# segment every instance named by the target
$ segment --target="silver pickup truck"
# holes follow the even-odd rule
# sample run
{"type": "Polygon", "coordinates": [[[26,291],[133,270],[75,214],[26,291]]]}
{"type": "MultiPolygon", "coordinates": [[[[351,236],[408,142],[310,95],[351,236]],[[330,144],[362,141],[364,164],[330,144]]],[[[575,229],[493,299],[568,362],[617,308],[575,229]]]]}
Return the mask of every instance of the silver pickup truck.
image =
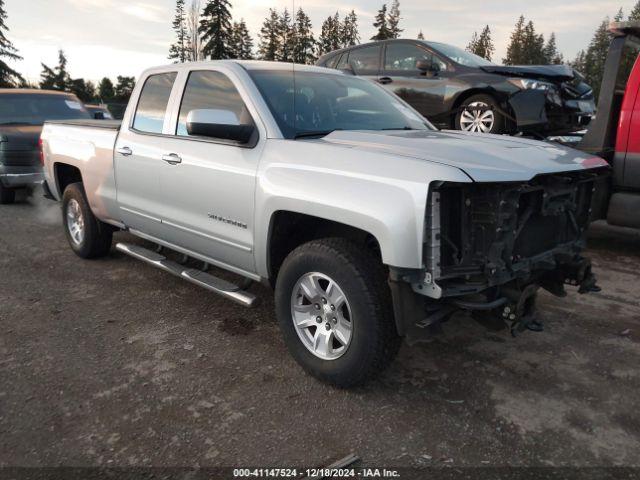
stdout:
{"type": "Polygon", "coordinates": [[[270,284],[275,290],[276,313],[290,354],[311,374],[335,385],[346,387],[362,383],[380,372],[395,357],[403,337],[418,341],[460,309],[500,319],[515,332],[542,328],[535,311],[536,293],[540,287],[562,297],[566,283],[578,286],[580,293],[598,290],[588,260],[580,256],[596,184],[608,175],[605,161],[562,147],[523,139],[437,130],[406,103],[372,82],[329,69],[264,62],[219,61],[167,66],[146,71],[136,86],[122,123],[99,121],[46,122],[42,136],[47,194],[62,202],[63,223],[71,248],[83,259],[108,255],[114,230],[125,230],[152,243],[147,249],[132,243],[117,243],[116,249],[251,308],[257,299],[248,289],[252,281],[270,284]],[[209,265],[238,274],[236,283],[214,276],[209,265]]]}

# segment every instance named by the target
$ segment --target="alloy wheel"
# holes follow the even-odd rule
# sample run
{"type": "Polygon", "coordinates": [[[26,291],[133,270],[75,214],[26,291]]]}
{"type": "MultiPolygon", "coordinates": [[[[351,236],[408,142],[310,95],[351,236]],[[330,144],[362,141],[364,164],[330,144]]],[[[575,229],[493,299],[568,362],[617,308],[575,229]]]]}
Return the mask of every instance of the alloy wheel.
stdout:
{"type": "Polygon", "coordinates": [[[482,133],[489,133],[492,131],[495,121],[495,115],[491,107],[487,104],[483,102],[473,102],[468,105],[462,110],[460,118],[460,126],[463,131],[482,133]]]}
{"type": "Polygon", "coordinates": [[[338,284],[327,275],[317,272],[312,272],[304,275],[298,280],[294,286],[291,298],[291,314],[296,332],[306,348],[317,357],[323,360],[334,360],[341,357],[347,350],[353,336],[353,327],[351,310],[346,295],[338,284]]]}
{"type": "Polygon", "coordinates": [[[77,200],[72,199],[68,202],[66,211],[67,227],[71,238],[74,244],[79,245],[83,242],[85,234],[85,226],[83,214],[79,204],[77,200]]]}

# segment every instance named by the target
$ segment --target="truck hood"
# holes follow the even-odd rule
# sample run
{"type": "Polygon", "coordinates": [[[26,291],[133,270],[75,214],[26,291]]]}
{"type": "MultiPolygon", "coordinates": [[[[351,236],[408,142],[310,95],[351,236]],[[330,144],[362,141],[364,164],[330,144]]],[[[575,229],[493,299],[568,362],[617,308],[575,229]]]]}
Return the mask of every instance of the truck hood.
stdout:
{"type": "Polygon", "coordinates": [[[9,151],[16,151],[33,150],[38,147],[38,141],[43,127],[39,125],[0,125],[0,150],[9,151]]]}
{"type": "Polygon", "coordinates": [[[498,135],[478,134],[454,131],[428,131],[336,131],[316,141],[326,143],[337,144],[367,151],[414,158],[458,168],[463,171],[473,180],[479,182],[514,181],[528,181],[537,175],[543,174],[573,171],[608,166],[605,160],[579,151],[553,144],[525,139],[498,135]]]}
{"type": "Polygon", "coordinates": [[[480,67],[483,71],[500,75],[539,79],[543,79],[561,82],[573,80],[575,76],[574,70],[570,67],[566,65],[542,65],[508,66],[499,66],[484,66],[480,67]]]}

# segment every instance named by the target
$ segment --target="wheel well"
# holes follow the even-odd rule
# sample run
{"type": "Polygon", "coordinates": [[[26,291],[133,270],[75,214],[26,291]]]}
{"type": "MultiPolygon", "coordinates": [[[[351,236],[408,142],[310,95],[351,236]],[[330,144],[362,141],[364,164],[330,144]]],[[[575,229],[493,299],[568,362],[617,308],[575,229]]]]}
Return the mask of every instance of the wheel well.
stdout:
{"type": "Polygon", "coordinates": [[[382,257],[379,243],[375,237],[366,231],[347,225],[318,217],[287,211],[278,211],[273,215],[270,228],[268,252],[269,256],[268,262],[270,282],[274,284],[281,265],[290,252],[299,246],[310,241],[322,238],[335,237],[346,238],[361,246],[370,250],[376,259],[381,261],[382,257]]]}
{"type": "MultiPolygon", "coordinates": [[[[493,91],[485,88],[476,88],[469,90],[465,91],[458,96],[455,100],[451,112],[452,112],[450,120],[451,128],[455,128],[455,117],[458,109],[464,101],[473,96],[478,95],[485,95],[489,96],[495,100],[502,108],[506,108],[510,116],[512,116],[511,110],[508,104],[505,105],[496,95],[493,91]]],[[[507,123],[512,124],[511,120],[507,117],[507,123]]]]}
{"type": "Polygon", "coordinates": [[[54,167],[55,175],[58,188],[60,195],[62,195],[67,186],[73,183],[82,182],[82,178],[80,170],[76,167],[66,164],[57,163],[54,167]]]}

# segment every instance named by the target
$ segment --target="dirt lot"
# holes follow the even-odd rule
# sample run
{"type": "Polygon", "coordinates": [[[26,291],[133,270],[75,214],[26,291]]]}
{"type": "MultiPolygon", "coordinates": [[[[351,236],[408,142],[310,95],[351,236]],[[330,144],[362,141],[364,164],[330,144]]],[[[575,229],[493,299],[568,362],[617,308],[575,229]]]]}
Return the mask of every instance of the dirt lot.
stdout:
{"type": "MultiPolygon", "coordinates": [[[[57,206],[41,200],[22,200],[19,204],[0,208],[0,466],[106,465],[129,466],[293,465],[322,466],[353,451],[365,461],[382,465],[527,466],[572,465],[589,466],[640,465],[640,236],[599,227],[591,234],[590,249],[603,293],[558,299],[543,293],[540,304],[547,331],[525,334],[513,340],[507,332],[489,333],[465,315],[456,316],[431,343],[403,348],[396,362],[378,381],[356,391],[340,391],[321,384],[304,374],[287,353],[275,322],[270,290],[254,285],[263,306],[249,311],[118,253],[98,261],[82,261],[69,250],[59,223],[57,206]]],[[[117,240],[131,238],[118,233],[117,240]]]]}

